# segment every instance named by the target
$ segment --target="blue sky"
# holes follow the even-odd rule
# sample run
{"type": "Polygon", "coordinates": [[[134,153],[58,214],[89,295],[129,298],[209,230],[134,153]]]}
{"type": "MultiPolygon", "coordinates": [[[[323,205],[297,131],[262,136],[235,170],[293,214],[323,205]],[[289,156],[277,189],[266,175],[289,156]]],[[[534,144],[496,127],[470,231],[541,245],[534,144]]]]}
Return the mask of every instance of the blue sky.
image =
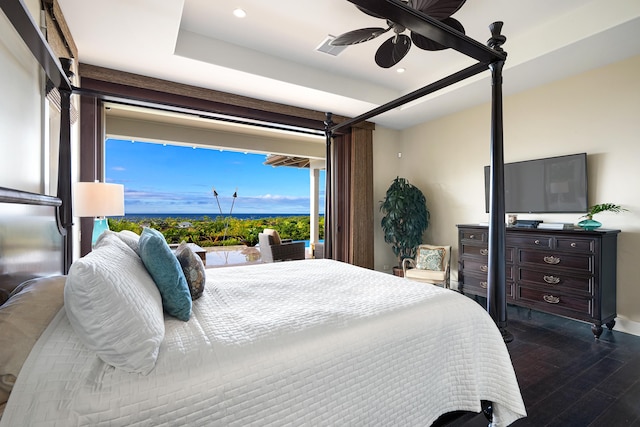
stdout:
{"type": "MultiPolygon", "coordinates": [[[[223,215],[229,214],[233,200],[233,193],[237,190],[237,197],[233,206],[233,213],[278,213],[309,214],[310,184],[309,169],[302,168],[264,166],[265,155],[180,146],[175,146],[126,140],[108,139],[105,144],[106,158],[106,182],[125,184],[125,214],[154,213],[170,213],[219,214],[220,212],[212,191],[215,186],[223,215]]],[[[320,212],[324,213],[324,171],[320,173],[320,212]]]]}

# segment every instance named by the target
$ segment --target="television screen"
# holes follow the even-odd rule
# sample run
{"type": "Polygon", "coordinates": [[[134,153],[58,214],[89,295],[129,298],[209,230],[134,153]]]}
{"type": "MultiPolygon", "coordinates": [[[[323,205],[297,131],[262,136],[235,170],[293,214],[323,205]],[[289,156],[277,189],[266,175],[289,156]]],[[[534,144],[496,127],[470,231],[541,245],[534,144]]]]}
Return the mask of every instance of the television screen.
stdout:
{"type": "MultiPolygon", "coordinates": [[[[588,211],[587,190],[587,157],[586,153],[577,154],[504,164],[505,192],[505,213],[583,213],[588,211]]],[[[490,167],[485,165],[485,194],[486,212],[489,212],[490,182],[490,167]]]]}

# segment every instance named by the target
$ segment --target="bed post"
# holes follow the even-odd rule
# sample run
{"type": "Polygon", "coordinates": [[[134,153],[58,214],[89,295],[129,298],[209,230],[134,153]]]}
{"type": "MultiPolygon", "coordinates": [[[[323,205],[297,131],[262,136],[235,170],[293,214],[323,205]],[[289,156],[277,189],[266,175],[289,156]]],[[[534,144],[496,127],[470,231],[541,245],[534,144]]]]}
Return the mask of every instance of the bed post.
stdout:
{"type": "MultiPolygon", "coordinates": [[[[491,167],[490,180],[489,243],[487,310],[496,323],[506,343],[514,339],[507,329],[506,294],[506,264],[505,255],[506,239],[504,185],[503,124],[502,79],[503,59],[499,59],[488,64],[492,74],[491,138],[490,163],[491,167]]],[[[489,26],[492,36],[487,43],[489,47],[499,52],[504,53],[501,47],[506,41],[506,37],[500,34],[503,22],[495,22],[489,26]]]]}
{"type": "Polygon", "coordinates": [[[324,238],[324,257],[326,258],[333,259],[333,250],[332,215],[331,215],[333,206],[332,193],[333,180],[331,163],[332,155],[332,141],[333,133],[332,128],[335,123],[332,121],[332,112],[327,112],[324,124],[325,126],[326,149],[325,170],[325,215],[324,238]]]}
{"type": "MultiPolygon", "coordinates": [[[[62,270],[63,274],[67,274],[73,259],[72,216],[71,167],[71,99],[72,91],[61,87],[59,91],[61,99],[61,119],[60,124],[58,170],[58,179],[57,196],[61,199],[62,204],[58,209],[57,219],[59,223],[58,226],[63,237],[62,260],[62,270]]],[[[70,80],[73,76],[71,69],[73,63],[73,59],[65,58],[60,58],[61,65],[66,77],[70,80]]]]}

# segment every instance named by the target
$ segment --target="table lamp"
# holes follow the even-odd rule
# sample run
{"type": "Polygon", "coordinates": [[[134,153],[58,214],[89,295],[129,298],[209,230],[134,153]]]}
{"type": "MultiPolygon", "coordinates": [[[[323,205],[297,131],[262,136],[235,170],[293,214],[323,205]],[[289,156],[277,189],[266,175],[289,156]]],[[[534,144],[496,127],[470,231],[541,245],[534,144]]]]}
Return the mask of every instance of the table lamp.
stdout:
{"type": "Polygon", "coordinates": [[[108,230],[108,221],[106,216],[113,216],[124,215],[124,186],[120,184],[114,184],[98,182],[78,182],[74,184],[73,203],[73,207],[74,215],[80,217],[95,217],[92,235],[92,247],[100,235],[106,230],[108,230]]]}

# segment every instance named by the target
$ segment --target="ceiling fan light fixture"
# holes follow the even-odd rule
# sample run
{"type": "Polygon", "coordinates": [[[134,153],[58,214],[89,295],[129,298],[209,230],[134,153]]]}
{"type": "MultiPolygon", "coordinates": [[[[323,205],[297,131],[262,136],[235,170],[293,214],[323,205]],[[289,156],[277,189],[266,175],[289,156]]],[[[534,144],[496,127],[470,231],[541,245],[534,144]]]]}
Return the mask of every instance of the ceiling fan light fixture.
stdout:
{"type": "Polygon", "coordinates": [[[333,56],[337,56],[349,46],[347,45],[335,45],[332,43],[335,39],[335,36],[329,35],[316,47],[316,51],[328,54],[333,56]]]}
{"type": "MultiPolygon", "coordinates": [[[[389,68],[397,64],[408,52],[412,44],[423,50],[435,51],[449,48],[410,30],[410,37],[404,34],[407,28],[384,17],[356,5],[361,12],[374,17],[386,20],[388,28],[372,27],[358,29],[347,32],[336,37],[332,44],[338,46],[358,44],[374,39],[392,29],[395,36],[383,43],[376,52],[374,59],[377,65],[383,68],[389,68]]],[[[400,0],[411,8],[421,12],[464,34],[465,30],[461,23],[451,17],[467,0],[400,0]]]]}

